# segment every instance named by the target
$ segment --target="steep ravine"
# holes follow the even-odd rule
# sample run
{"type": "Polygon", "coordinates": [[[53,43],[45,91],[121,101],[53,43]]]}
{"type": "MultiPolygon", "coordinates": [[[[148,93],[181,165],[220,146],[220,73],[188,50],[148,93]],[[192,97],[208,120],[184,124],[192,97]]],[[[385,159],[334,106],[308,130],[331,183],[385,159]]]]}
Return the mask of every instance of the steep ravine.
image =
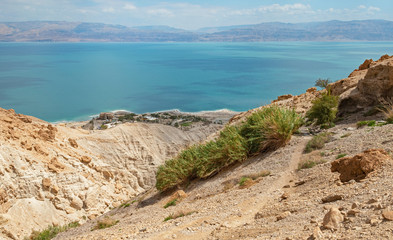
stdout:
{"type": "Polygon", "coordinates": [[[101,131],[88,131],[78,128],[71,128],[64,124],[53,125],[33,117],[17,114],[12,110],[0,109],[0,180],[1,184],[0,193],[0,239],[22,239],[30,234],[32,230],[41,230],[50,225],[61,225],[73,221],[83,222],[102,214],[119,205],[129,198],[154,186],[155,182],[155,172],[157,167],[184,147],[204,140],[212,133],[218,130],[221,126],[213,124],[186,131],[169,126],[157,124],[131,123],[122,124],[114,128],[101,131]]]}

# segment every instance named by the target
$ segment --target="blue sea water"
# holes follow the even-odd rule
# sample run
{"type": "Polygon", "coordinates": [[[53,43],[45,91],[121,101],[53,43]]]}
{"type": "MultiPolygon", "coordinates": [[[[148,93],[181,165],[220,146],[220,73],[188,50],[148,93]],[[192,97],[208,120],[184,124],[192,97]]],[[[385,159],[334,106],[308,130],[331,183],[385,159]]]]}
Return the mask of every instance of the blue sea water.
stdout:
{"type": "Polygon", "coordinates": [[[0,108],[12,108],[21,113],[38,117],[48,121],[61,121],[82,120],[100,112],[123,109],[139,113],[173,109],[191,112],[226,108],[237,111],[243,111],[268,103],[283,94],[300,94],[313,85],[317,78],[327,78],[337,80],[346,77],[367,58],[377,59],[384,54],[393,54],[393,42],[384,42],[264,42],[260,43],[0,43],[0,108]]]}

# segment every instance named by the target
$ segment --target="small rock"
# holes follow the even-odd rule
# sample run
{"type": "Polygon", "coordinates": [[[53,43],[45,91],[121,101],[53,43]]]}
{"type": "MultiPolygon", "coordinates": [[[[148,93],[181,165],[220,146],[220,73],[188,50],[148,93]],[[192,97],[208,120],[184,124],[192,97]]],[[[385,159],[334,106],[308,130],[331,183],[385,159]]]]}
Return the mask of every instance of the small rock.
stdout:
{"type": "Polygon", "coordinates": [[[321,239],[323,238],[323,234],[320,229],[320,227],[315,227],[315,229],[314,229],[312,234],[311,235],[308,239],[311,240],[316,240],[321,239]]]}
{"type": "Polygon", "coordinates": [[[378,225],[379,221],[378,220],[374,218],[370,218],[368,221],[368,222],[371,226],[375,226],[378,225]]]}
{"type": "Polygon", "coordinates": [[[354,202],[351,207],[353,209],[359,208],[360,204],[358,202],[354,202]]]}
{"type": "Polygon", "coordinates": [[[82,156],[80,160],[81,160],[81,162],[86,164],[90,163],[92,159],[90,158],[92,157],[86,156],[82,156]]]}
{"type": "Polygon", "coordinates": [[[138,231],[142,232],[146,232],[148,230],[145,228],[143,228],[138,231]]]}
{"type": "Polygon", "coordinates": [[[277,221],[279,221],[286,218],[291,215],[291,212],[290,211],[286,211],[277,216],[277,221]]]}
{"type": "Polygon", "coordinates": [[[367,202],[367,204],[371,204],[379,202],[377,201],[379,200],[373,198],[371,199],[367,202]]]}
{"type": "Polygon", "coordinates": [[[333,202],[335,201],[342,200],[343,198],[343,196],[341,195],[332,195],[322,198],[322,202],[325,203],[333,202]]]}
{"type": "Polygon", "coordinates": [[[281,199],[284,200],[289,198],[289,194],[288,193],[284,193],[283,195],[282,193],[281,199]]]}
{"type": "Polygon", "coordinates": [[[284,185],[283,188],[290,188],[290,185],[284,185]]]}
{"type": "Polygon", "coordinates": [[[357,215],[360,211],[356,209],[352,209],[348,211],[347,214],[349,216],[356,216],[356,213],[357,215]]]}
{"type": "Polygon", "coordinates": [[[78,148],[78,144],[77,143],[74,139],[70,138],[68,140],[71,146],[75,148],[78,148]]]}
{"type": "Polygon", "coordinates": [[[51,185],[51,180],[48,178],[43,178],[42,180],[42,184],[44,189],[49,189],[51,185]]]}
{"type": "Polygon", "coordinates": [[[376,203],[378,204],[372,204],[371,207],[375,210],[379,210],[383,209],[383,207],[381,203],[376,203]]]}
{"type": "Polygon", "coordinates": [[[296,187],[301,185],[305,184],[305,181],[298,181],[300,182],[296,182],[295,185],[296,187]]]}
{"type": "Polygon", "coordinates": [[[324,216],[323,222],[323,226],[328,229],[334,229],[339,228],[341,222],[343,222],[344,218],[344,217],[341,213],[338,208],[334,207],[332,207],[328,213],[324,216]]]}
{"type": "Polygon", "coordinates": [[[382,213],[383,218],[389,221],[393,221],[393,211],[388,211],[390,210],[385,209],[382,213]]]}

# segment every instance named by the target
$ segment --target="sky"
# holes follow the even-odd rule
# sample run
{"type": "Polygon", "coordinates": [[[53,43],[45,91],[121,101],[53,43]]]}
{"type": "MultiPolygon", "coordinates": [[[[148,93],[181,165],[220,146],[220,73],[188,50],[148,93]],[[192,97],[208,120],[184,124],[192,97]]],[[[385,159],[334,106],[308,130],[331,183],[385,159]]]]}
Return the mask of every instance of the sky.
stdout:
{"type": "Polygon", "coordinates": [[[162,25],[191,30],[208,27],[254,24],[265,22],[287,22],[291,23],[336,20],[354,20],[377,19],[393,20],[393,0],[299,0],[295,1],[283,0],[278,1],[268,0],[207,0],[203,1],[191,0],[169,0],[165,1],[155,0],[0,0],[0,22],[29,21],[62,21],[95,22],[111,24],[118,24],[128,26],[139,26],[162,25]]]}

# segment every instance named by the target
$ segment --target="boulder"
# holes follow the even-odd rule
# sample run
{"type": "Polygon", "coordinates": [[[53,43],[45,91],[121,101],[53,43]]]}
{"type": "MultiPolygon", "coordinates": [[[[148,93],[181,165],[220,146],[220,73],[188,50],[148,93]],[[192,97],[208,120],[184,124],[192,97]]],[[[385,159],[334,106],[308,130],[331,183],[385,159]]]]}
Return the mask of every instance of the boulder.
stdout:
{"type": "Polygon", "coordinates": [[[340,172],[340,180],[343,182],[347,182],[353,179],[357,181],[364,178],[371,172],[381,167],[382,163],[390,159],[389,154],[385,150],[381,149],[372,149],[364,151],[364,152],[353,157],[344,157],[336,160],[331,163],[331,172],[340,172]]]}
{"type": "Polygon", "coordinates": [[[343,222],[344,218],[344,217],[341,213],[338,208],[334,207],[332,207],[328,213],[324,216],[323,222],[323,226],[328,229],[335,229],[339,228],[341,222],[343,222]]]}

